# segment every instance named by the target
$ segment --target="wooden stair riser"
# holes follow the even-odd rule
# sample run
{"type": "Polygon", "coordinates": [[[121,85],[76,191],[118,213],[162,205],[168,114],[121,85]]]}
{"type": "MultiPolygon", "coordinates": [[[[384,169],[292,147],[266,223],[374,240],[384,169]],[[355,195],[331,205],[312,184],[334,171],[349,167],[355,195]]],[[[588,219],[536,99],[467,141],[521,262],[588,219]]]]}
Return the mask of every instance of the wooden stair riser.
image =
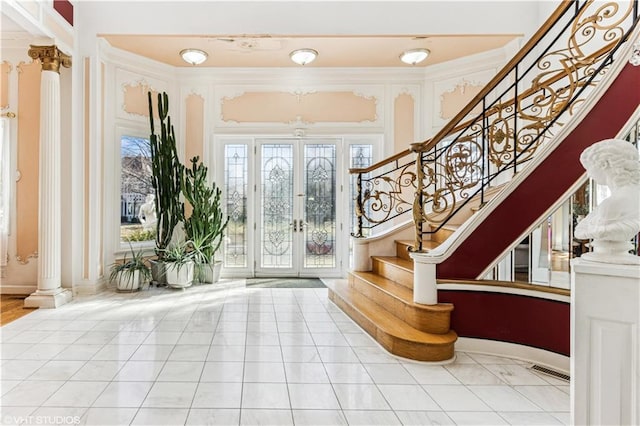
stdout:
{"type": "Polygon", "coordinates": [[[432,240],[441,243],[443,242],[456,231],[452,229],[442,228],[432,235],[432,240]]]}
{"type": "Polygon", "coordinates": [[[410,257],[410,253],[408,249],[414,245],[405,241],[396,241],[396,256],[402,259],[412,261],[412,258],[410,257]]]}
{"type": "Polygon", "coordinates": [[[410,289],[413,289],[413,272],[389,263],[383,261],[374,257],[372,260],[372,271],[377,274],[400,284],[410,289]]]}
{"type": "Polygon", "coordinates": [[[440,306],[438,310],[431,310],[427,307],[424,308],[410,305],[376,286],[368,281],[359,277],[349,274],[349,285],[361,294],[374,302],[387,311],[416,329],[427,333],[436,334],[447,334],[450,330],[450,316],[453,309],[452,304],[450,310],[445,310],[440,306]]]}
{"type": "Polygon", "coordinates": [[[423,344],[409,341],[390,335],[382,330],[375,324],[332,290],[328,290],[329,298],[389,352],[395,355],[410,359],[422,361],[442,361],[451,359],[454,355],[454,342],[449,342],[442,344],[423,344]]]}

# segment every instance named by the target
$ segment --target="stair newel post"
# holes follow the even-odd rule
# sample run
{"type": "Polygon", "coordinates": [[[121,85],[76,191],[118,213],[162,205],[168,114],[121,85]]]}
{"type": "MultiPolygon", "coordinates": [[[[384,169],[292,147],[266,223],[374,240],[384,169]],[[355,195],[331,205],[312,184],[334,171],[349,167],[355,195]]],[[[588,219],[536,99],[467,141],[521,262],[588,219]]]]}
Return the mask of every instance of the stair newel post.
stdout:
{"type": "Polygon", "coordinates": [[[416,167],[416,190],[414,198],[414,202],[412,208],[412,213],[415,226],[415,240],[413,250],[413,252],[422,252],[423,248],[422,243],[423,211],[423,202],[424,180],[423,159],[421,150],[417,150],[416,167]]]}
{"type": "Polygon", "coordinates": [[[359,172],[356,178],[356,193],[355,202],[356,228],[354,233],[352,233],[353,251],[353,271],[370,271],[372,267],[370,254],[369,251],[369,243],[363,234],[363,203],[364,205],[362,186],[362,177],[363,173],[359,172]]]}
{"type": "Polygon", "coordinates": [[[357,223],[357,227],[354,237],[363,237],[362,229],[363,225],[363,207],[362,176],[362,172],[357,174],[356,183],[356,191],[355,210],[357,223]]]}

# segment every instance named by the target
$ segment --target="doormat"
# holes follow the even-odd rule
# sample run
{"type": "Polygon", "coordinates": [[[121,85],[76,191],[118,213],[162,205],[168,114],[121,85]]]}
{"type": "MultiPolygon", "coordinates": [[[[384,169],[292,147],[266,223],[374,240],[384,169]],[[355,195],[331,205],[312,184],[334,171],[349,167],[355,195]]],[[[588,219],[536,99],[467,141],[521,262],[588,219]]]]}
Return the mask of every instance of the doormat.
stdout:
{"type": "Polygon", "coordinates": [[[320,279],[314,278],[254,278],[246,280],[246,287],[267,288],[327,288],[320,279]]]}

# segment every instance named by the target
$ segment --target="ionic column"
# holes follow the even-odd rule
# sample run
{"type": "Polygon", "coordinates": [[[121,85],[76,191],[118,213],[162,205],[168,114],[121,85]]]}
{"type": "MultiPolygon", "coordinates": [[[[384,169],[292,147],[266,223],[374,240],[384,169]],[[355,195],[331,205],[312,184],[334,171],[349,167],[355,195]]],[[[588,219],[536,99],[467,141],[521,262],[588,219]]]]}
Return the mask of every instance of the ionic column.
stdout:
{"type": "Polygon", "coordinates": [[[59,70],[60,66],[71,67],[71,58],[62,52],[55,46],[31,46],[28,53],[31,58],[39,59],[42,65],[41,82],[39,154],[39,195],[38,228],[38,275],[37,290],[25,300],[25,307],[55,308],[71,300],[71,291],[61,288],[61,243],[60,162],[60,79],[59,70]]]}

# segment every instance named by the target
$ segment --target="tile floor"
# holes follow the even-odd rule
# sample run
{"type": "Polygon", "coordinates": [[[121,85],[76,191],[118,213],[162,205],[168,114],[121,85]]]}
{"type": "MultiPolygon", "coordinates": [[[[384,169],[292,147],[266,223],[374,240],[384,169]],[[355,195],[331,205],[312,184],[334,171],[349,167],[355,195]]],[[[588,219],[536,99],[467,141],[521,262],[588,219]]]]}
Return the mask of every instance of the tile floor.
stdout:
{"type": "Polygon", "coordinates": [[[224,281],[218,284],[181,290],[155,289],[134,294],[104,293],[98,296],[80,297],[58,310],[40,310],[1,328],[1,424],[172,425],[290,425],[315,425],[544,424],[569,424],[569,383],[531,372],[523,361],[469,353],[458,353],[455,362],[445,365],[429,365],[390,356],[327,299],[327,289],[279,289],[245,288],[242,281],[224,281]]]}

